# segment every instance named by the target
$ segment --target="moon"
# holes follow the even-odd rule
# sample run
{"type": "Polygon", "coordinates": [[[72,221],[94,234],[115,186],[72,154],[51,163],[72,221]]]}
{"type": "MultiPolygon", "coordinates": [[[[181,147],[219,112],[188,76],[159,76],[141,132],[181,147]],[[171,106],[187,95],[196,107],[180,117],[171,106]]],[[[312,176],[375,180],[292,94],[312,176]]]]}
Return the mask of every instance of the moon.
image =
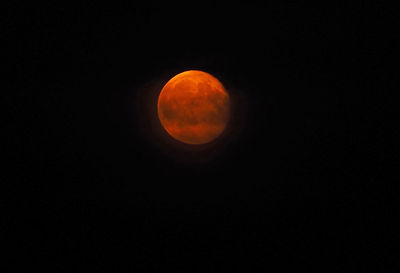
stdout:
{"type": "Polygon", "coordinates": [[[197,70],[189,70],[176,75],[169,80],[161,90],[158,100],[158,117],[163,127],[174,139],[187,144],[205,144],[210,142],[219,137],[225,129],[230,115],[230,102],[228,93],[220,81],[209,73],[197,70]]]}

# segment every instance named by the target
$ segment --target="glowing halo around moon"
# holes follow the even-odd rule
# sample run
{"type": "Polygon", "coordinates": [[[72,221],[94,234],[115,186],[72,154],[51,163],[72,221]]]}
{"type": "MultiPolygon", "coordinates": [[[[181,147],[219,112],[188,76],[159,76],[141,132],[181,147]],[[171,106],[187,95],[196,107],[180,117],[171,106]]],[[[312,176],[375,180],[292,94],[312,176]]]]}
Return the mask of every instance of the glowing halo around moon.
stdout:
{"type": "Polygon", "coordinates": [[[222,134],[226,127],[229,119],[230,111],[230,102],[229,95],[220,81],[208,73],[196,70],[189,70],[176,75],[169,80],[161,90],[158,100],[158,117],[163,127],[174,139],[187,144],[206,144],[216,139],[222,134]]]}

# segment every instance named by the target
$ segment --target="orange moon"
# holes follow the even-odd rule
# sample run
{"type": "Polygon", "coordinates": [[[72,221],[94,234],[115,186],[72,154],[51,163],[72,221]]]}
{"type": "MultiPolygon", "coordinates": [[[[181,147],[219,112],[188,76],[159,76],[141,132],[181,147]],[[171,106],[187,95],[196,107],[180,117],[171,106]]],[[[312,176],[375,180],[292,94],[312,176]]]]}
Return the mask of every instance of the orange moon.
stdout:
{"type": "Polygon", "coordinates": [[[208,73],[196,70],[189,70],[176,75],[167,82],[161,91],[158,100],[158,115],[161,123],[165,130],[174,138],[179,141],[189,144],[203,144],[211,142],[219,136],[225,130],[230,114],[230,108],[229,95],[220,81],[208,73]]]}

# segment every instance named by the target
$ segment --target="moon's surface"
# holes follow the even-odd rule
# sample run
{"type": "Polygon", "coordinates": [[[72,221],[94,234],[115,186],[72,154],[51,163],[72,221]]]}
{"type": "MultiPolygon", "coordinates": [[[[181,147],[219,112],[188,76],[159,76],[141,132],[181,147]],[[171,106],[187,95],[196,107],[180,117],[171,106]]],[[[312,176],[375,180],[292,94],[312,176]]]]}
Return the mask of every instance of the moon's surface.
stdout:
{"type": "Polygon", "coordinates": [[[222,134],[226,126],[229,118],[230,108],[229,95],[220,81],[208,73],[196,70],[189,70],[176,75],[168,81],[161,91],[158,101],[158,115],[161,123],[165,130],[175,139],[188,144],[204,144],[212,141],[222,134]]]}

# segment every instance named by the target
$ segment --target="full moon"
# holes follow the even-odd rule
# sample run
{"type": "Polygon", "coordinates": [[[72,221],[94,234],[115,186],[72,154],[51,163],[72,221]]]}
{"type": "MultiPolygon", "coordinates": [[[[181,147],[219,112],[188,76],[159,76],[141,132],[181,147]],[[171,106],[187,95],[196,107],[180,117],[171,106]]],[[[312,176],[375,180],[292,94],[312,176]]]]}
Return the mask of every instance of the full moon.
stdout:
{"type": "Polygon", "coordinates": [[[229,118],[230,108],[229,95],[220,81],[208,73],[196,70],[189,70],[176,75],[169,80],[161,90],[158,100],[158,116],[163,127],[171,136],[177,140],[187,144],[204,144],[212,141],[222,134],[226,127],[229,118]]]}

